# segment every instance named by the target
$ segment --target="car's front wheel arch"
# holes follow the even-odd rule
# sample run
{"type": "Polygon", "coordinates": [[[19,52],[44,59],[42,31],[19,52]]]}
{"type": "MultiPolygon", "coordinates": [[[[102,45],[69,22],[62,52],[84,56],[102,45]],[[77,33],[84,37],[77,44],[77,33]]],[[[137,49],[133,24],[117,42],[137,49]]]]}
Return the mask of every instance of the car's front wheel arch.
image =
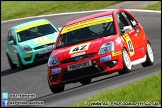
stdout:
{"type": "Polygon", "coordinates": [[[17,64],[14,64],[11,59],[8,53],[6,51],[6,54],[9,64],[11,68],[12,69],[16,69],[17,68],[17,64]]]}
{"type": "Polygon", "coordinates": [[[19,65],[20,70],[21,70],[25,69],[25,65],[23,63],[19,54],[17,52],[17,54],[19,65]]]}

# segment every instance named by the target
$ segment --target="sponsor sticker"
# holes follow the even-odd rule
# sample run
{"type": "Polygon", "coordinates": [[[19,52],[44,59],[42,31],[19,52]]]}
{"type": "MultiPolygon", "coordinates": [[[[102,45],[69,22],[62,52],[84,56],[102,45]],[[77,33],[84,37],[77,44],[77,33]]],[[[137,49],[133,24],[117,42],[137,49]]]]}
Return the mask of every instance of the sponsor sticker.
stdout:
{"type": "Polygon", "coordinates": [[[120,37],[119,36],[116,40],[117,43],[120,44],[121,44],[122,41],[120,37]]]}
{"type": "Polygon", "coordinates": [[[122,37],[124,37],[126,41],[130,52],[130,56],[133,56],[134,54],[134,48],[131,40],[128,34],[126,34],[122,37]]]}
{"type": "Polygon", "coordinates": [[[94,25],[100,24],[108,22],[112,22],[113,20],[112,15],[108,15],[110,16],[104,16],[92,19],[91,19],[77,23],[74,24],[69,26],[64,27],[64,28],[61,33],[62,34],[75,30],[87,27],[94,25]]]}
{"type": "Polygon", "coordinates": [[[16,30],[16,32],[20,32],[24,30],[38,26],[42,25],[49,24],[49,22],[41,22],[33,24],[26,26],[25,26],[16,30]]]}
{"type": "Polygon", "coordinates": [[[61,72],[61,68],[56,68],[51,70],[51,74],[61,73],[59,72],[61,72]]]}
{"type": "Polygon", "coordinates": [[[77,56],[84,55],[86,53],[84,52],[79,52],[81,53],[76,53],[71,55],[71,57],[76,57],[77,56]]]}
{"type": "Polygon", "coordinates": [[[45,37],[47,36],[42,36],[44,37],[35,38],[34,41],[35,44],[39,44],[42,45],[54,42],[56,41],[50,38],[45,37]]]}
{"type": "Polygon", "coordinates": [[[111,55],[107,55],[109,56],[101,57],[100,59],[100,63],[105,62],[111,60],[111,55]]]}
{"type": "Polygon", "coordinates": [[[122,52],[120,51],[116,52],[114,52],[113,51],[112,56],[116,56],[122,54],[122,52]]]}
{"type": "Polygon", "coordinates": [[[124,41],[123,36],[120,36],[122,43],[124,41]]]}
{"type": "Polygon", "coordinates": [[[34,41],[35,44],[46,44],[47,40],[48,40],[47,37],[38,37],[40,38],[35,38],[34,41]]]}

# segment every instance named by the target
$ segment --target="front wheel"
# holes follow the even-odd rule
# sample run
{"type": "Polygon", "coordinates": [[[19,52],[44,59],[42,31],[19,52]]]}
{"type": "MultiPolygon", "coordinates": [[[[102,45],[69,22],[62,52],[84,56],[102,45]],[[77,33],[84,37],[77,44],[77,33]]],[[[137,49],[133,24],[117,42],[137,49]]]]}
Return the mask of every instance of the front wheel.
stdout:
{"type": "MultiPolygon", "coordinates": [[[[48,83],[50,89],[53,93],[57,93],[62,92],[64,91],[65,85],[59,85],[55,87],[50,86],[49,80],[48,83]]],[[[47,79],[48,81],[48,78],[47,79]]]]}
{"type": "Polygon", "coordinates": [[[62,92],[64,91],[65,85],[60,85],[55,87],[51,87],[49,84],[50,89],[53,93],[57,93],[62,92]]]}
{"type": "Polygon", "coordinates": [[[146,62],[142,63],[142,66],[145,67],[153,65],[154,61],[154,58],[152,49],[150,44],[148,43],[147,42],[146,55],[146,62]]]}
{"type": "Polygon", "coordinates": [[[131,71],[131,67],[132,67],[130,58],[126,50],[127,49],[123,49],[122,56],[123,61],[122,59],[123,63],[123,69],[120,71],[118,71],[119,74],[123,74],[127,73],[131,71]]]}
{"type": "Polygon", "coordinates": [[[12,69],[16,69],[17,67],[17,65],[12,63],[12,61],[8,54],[6,54],[8,59],[9,64],[11,68],[12,69]]]}
{"type": "Polygon", "coordinates": [[[50,89],[53,93],[57,93],[65,91],[64,90],[65,85],[64,87],[64,85],[60,85],[56,87],[51,87],[50,85],[50,89]]]}

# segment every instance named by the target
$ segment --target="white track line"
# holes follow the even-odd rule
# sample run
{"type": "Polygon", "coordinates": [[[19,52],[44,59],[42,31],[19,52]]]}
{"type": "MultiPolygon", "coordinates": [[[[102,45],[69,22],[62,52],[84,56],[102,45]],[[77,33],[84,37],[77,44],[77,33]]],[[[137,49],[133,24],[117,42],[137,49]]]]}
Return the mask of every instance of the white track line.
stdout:
{"type": "MultiPolygon", "coordinates": [[[[26,19],[37,18],[41,17],[54,16],[64,15],[71,14],[75,14],[84,13],[97,12],[104,11],[115,10],[113,9],[102,9],[100,10],[96,10],[88,11],[74,12],[65,13],[51,14],[45,15],[35,16],[29,17],[21,18],[10,20],[2,21],[1,23],[11,22],[14,21],[26,19]]],[[[144,12],[148,12],[161,13],[161,11],[147,10],[131,9],[127,9],[125,10],[131,11],[144,12]]]]}

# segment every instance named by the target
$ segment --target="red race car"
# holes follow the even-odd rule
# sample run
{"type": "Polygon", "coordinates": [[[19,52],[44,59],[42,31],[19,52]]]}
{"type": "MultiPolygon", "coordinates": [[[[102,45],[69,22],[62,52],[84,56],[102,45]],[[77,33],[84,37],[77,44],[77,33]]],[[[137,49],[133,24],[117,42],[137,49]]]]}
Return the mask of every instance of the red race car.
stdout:
{"type": "Polygon", "coordinates": [[[95,77],[107,74],[118,71],[119,74],[124,74],[130,72],[133,65],[142,64],[143,67],[153,65],[154,59],[153,53],[150,42],[143,29],[140,23],[135,19],[131,13],[126,10],[122,9],[117,9],[88,16],[71,21],[64,25],[61,30],[56,41],[53,51],[50,56],[48,62],[48,80],[49,86],[52,92],[55,93],[64,91],[65,84],[70,83],[80,82],[82,84],[87,84],[91,83],[91,79],[95,77]]]}

